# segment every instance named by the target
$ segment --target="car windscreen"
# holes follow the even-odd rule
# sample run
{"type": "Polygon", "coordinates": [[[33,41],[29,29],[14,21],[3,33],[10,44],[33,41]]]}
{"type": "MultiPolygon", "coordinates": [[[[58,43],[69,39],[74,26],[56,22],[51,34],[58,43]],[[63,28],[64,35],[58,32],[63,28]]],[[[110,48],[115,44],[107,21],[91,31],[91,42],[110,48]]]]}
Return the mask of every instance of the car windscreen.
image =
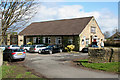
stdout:
{"type": "Polygon", "coordinates": [[[17,52],[24,52],[24,50],[22,49],[15,49],[12,51],[17,52]]]}
{"type": "Polygon", "coordinates": [[[47,47],[44,45],[39,45],[41,46],[37,46],[37,48],[43,47],[47,47]]]}
{"type": "Polygon", "coordinates": [[[35,48],[35,45],[32,45],[31,48],[35,48]]]}
{"type": "Polygon", "coordinates": [[[48,46],[45,48],[53,48],[53,46],[48,46]]]}

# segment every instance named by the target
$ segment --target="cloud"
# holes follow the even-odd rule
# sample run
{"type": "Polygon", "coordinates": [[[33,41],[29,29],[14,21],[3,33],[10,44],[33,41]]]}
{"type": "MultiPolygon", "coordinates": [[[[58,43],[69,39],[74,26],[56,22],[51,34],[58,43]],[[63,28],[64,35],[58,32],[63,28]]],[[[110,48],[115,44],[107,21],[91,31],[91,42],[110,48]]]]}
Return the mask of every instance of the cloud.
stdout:
{"type": "Polygon", "coordinates": [[[36,1],[45,2],[119,2],[119,0],[38,0],[36,1]]]}
{"type": "Polygon", "coordinates": [[[84,7],[80,5],[66,5],[58,6],[50,7],[43,5],[41,5],[38,9],[38,13],[36,15],[32,20],[32,22],[38,22],[43,21],[56,20],[63,19],[78,18],[83,17],[94,16],[98,23],[102,31],[102,32],[107,31],[108,31],[108,28],[110,32],[111,31],[116,27],[117,27],[118,23],[117,15],[116,17],[114,14],[113,15],[111,11],[107,9],[103,9],[100,11],[94,11],[88,12],[84,11],[84,7]]]}

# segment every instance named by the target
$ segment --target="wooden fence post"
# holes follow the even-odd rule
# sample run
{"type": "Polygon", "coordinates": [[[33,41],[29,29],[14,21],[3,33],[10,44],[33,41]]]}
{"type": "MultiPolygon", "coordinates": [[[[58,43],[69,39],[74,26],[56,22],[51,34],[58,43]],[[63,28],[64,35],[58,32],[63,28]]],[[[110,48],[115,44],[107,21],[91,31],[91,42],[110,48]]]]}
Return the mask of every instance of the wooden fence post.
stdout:
{"type": "Polygon", "coordinates": [[[0,49],[0,80],[2,79],[2,70],[3,58],[3,51],[4,50],[0,49]]]}

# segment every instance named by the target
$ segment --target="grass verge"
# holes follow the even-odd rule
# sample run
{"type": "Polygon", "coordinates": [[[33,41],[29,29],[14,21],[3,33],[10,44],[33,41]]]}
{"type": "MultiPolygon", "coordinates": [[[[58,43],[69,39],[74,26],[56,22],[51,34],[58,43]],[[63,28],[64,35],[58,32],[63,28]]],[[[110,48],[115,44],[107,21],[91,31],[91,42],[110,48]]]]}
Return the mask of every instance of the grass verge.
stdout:
{"type": "Polygon", "coordinates": [[[89,68],[100,70],[104,71],[111,72],[119,73],[119,66],[120,62],[116,62],[106,63],[88,63],[88,60],[86,59],[84,60],[77,60],[81,62],[82,66],[89,68]]]}
{"type": "Polygon", "coordinates": [[[5,78],[39,78],[39,80],[47,80],[42,78],[41,78],[35,75],[30,72],[24,67],[21,65],[16,64],[10,65],[7,63],[8,64],[3,64],[2,67],[2,76],[3,80],[5,78]]]}

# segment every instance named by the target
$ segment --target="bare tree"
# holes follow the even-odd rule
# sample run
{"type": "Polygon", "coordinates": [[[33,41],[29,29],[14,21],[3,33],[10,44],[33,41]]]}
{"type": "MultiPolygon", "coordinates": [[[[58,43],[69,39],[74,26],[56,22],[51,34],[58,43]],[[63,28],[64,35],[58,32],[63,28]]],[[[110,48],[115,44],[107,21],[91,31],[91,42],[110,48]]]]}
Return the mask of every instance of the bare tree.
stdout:
{"type": "Polygon", "coordinates": [[[14,31],[22,29],[36,13],[37,12],[36,10],[38,3],[32,0],[26,0],[28,1],[24,0],[25,1],[21,0],[23,1],[19,0],[14,0],[14,2],[10,0],[4,0],[6,1],[1,1],[0,6],[0,10],[2,14],[1,15],[1,29],[0,27],[1,31],[1,35],[0,46],[3,42],[4,43],[5,38],[6,34],[14,31]]]}
{"type": "Polygon", "coordinates": [[[104,34],[105,38],[109,38],[110,36],[110,32],[109,31],[105,31],[104,34]]]}
{"type": "Polygon", "coordinates": [[[118,32],[119,32],[118,29],[119,28],[114,28],[112,32],[114,34],[118,32]]]}

